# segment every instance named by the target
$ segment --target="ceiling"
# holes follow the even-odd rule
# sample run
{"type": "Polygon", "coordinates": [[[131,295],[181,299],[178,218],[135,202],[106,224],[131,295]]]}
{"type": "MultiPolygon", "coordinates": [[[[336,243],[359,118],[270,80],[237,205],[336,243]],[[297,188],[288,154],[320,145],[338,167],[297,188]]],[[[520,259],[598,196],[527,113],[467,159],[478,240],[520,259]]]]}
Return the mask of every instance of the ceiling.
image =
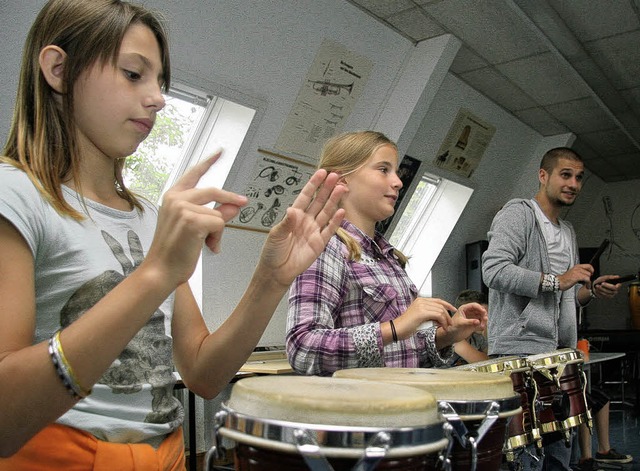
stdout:
{"type": "Polygon", "coordinates": [[[393,30],[415,43],[450,32],[464,43],[451,66],[452,73],[543,135],[548,136],[571,132],[578,136],[573,146],[583,157],[587,168],[606,182],[618,182],[640,178],[640,0],[347,0],[378,19],[393,30]]]}

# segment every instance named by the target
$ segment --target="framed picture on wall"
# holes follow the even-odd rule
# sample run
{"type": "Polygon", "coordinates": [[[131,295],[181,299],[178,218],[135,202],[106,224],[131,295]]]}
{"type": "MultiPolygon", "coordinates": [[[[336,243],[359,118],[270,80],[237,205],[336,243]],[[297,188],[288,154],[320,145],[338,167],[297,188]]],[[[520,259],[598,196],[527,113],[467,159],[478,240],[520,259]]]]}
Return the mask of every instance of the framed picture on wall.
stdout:
{"type": "Polygon", "coordinates": [[[408,188],[410,187],[419,169],[422,162],[419,160],[409,156],[405,155],[398,168],[398,175],[403,184],[402,188],[400,189],[398,198],[395,205],[396,211],[394,215],[379,223],[376,227],[378,231],[384,234],[397,214],[397,210],[400,206],[408,188]]]}
{"type": "Polygon", "coordinates": [[[293,202],[304,186],[315,171],[314,167],[307,163],[265,150],[258,149],[259,155],[244,192],[249,200],[247,206],[243,207],[237,216],[226,225],[230,227],[267,232],[282,219],[287,209],[293,202]]]}

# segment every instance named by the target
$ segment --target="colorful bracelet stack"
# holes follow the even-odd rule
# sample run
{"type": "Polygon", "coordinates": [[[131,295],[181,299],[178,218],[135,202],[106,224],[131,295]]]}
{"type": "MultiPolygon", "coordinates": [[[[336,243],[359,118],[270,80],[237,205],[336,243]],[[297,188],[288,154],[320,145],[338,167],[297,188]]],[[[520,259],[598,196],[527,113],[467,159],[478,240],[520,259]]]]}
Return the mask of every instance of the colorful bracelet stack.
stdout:
{"type": "Polygon", "coordinates": [[[558,292],[560,288],[558,279],[556,275],[550,274],[543,274],[543,277],[541,287],[543,292],[558,292]]]}
{"type": "Polygon", "coordinates": [[[68,392],[76,399],[81,399],[86,397],[91,393],[91,389],[85,390],[79,383],[71,366],[68,362],[65,355],[60,342],[60,331],[58,330],[51,338],[49,341],[49,353],[58,375],[68,392]]]}

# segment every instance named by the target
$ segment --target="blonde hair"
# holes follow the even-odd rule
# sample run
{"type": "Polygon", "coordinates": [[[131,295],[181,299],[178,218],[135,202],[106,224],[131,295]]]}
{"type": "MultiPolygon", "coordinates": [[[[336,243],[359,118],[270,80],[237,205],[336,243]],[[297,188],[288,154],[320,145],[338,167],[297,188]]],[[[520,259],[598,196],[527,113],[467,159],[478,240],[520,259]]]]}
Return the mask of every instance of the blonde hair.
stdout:
{"type": "MultiPolygon", "coordinates": [[[[329,139],[323,147],[318,164],[319,168],[345,176],[358,170],[364,166],[374,152],[383,146],[391,146],[397,150],[397,145],[382,133],[374,131],[358,131],[339,134],[329,139]]],[[[358,242],[342,228],[338,228],[336,234],[347,247],[350,259],[359,261],[363,250],[358,242]]],[[[406,266],[408,258],[398,250],[394,248],[394,253],[402,266],[406,266]]]]}
{"type": "MultiPolygon", "coordinates": [[[[168,89],[170,81],[170,66],[167,33],[161,16],[141,7],[118,0],[50,0],[39,13],[30,30],[24,48],[16,102],[10,131],[1,160],[24,170],[42,194],[59,213],[81,220],[83,216],[65,201],[61,188],[62,182],[70,178],[80,187],[78,171],[80,156],[75,130],[73,93],[74,87],[81,73],[96,63],[115,65],[123,37],[132,24],[142,24],[150,28],[159,44],[163,69],[164,90],[168,89]],[[60,103],[56,102],[56,92],[49,85],[41,72],[39,61],[40,51],[48,45],[56,45],[67,53],[63,74],[64,91],[59,95],[60,103]]],[[[122,176],[125,159],[117,159],[114,163],[114,184],[119,195],[140,211],[143,207],[133,193],[126,189],[122,176]]]]}

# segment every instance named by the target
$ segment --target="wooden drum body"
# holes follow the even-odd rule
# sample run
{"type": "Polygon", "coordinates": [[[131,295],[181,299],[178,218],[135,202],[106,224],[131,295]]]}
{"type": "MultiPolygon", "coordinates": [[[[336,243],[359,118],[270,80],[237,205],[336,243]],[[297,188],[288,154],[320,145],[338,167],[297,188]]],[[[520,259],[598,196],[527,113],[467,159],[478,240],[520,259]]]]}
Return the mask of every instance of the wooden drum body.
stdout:
{"type": "Polygon", "coordinates": [[[584,362],[579,352],[572,349],[562,349],[546,354],[535,355],[526,357],[531,366],[535,387],[534,403],[538,425],[542,434],[554,432],[562,432],[565,436],[565,440],[569,440],[569,430],[585,422],[591,429],[591,418],[586,399],[586,378],[582,368],[584,362]]]}
{"type": "Polygon", "coordinates": [[[446,453],[437,465],[457,471],[497,471],[500,467],[508,420],[522,412],[519,395],[515,395],[510,378],[501,375],[449,369],[401,368],[358,368],[337,371],[333,377],[367,380],[373,384],[383,382],[415,387],[433,394],[438,402],[438,410],[442,418],[446,421],[445,428],[451,437],[446,453]]]}
{"type": "Polygon", "coordinates": [[[514,461],[516,457],[516,451],[522,449],[535,442],[538,447],[542,446],[540,433],[538,429],[534,427],[535,421],[532,411],[532,386],[531,367],[526,359],[518,356],[506,356],[490,360],[463,365],[455,368],[456,369],[486,373],[501,374],[507,376],[511,379],[514,392],[520,396],[521,413],[517,414],[509,420],[507,438],[504,444],[503,452],[509,462],[514,461]]]}
{"type": "Polygon", "coordinates": [[[430,466],[447,446],[448,442],[443,429],[443,421],[439,418],[435,397],[422,390],[400,385],[372,385],[356,380],[310,376],[263,376],[243,379],[234,384],[229,400],[216,415],[216,445],[206,454],[206,470],[212,469],[214,458],[219,455],[221,436],[235,442],[235,467],[236,471],[309,470],[349,470],[353,469],[418,471],[436,469],[430,466]]]}

